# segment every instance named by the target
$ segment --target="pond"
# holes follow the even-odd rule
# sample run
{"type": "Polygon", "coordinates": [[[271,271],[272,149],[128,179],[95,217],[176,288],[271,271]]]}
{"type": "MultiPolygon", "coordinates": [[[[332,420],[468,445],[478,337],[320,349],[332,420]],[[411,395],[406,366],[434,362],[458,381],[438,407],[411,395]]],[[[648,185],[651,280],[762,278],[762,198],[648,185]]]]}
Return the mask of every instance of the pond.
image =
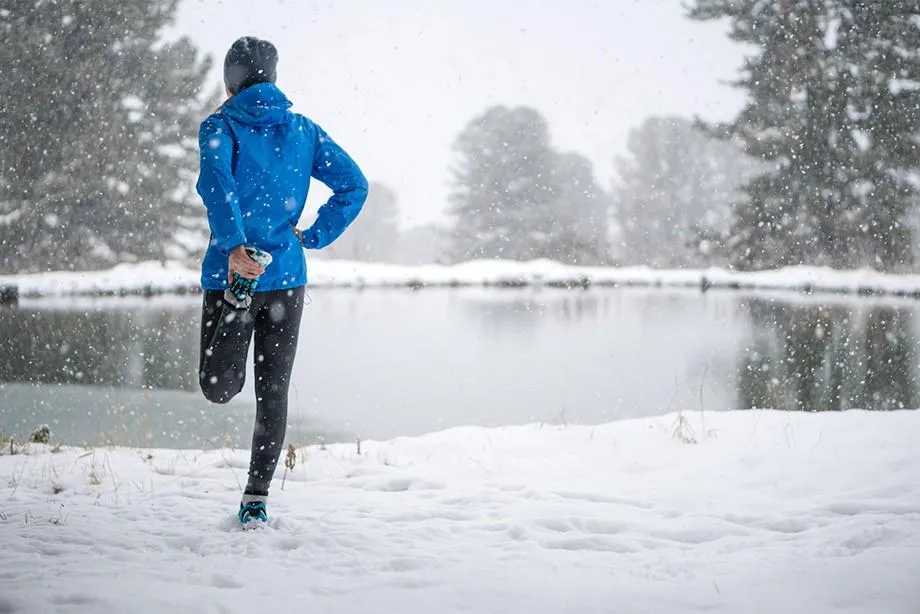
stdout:
{"type": "MultiPolygon", "coordinates": [[[[681,411],[714,411],[743,408],[809,410],[917,408],[918,399],[917,345],[920,301],[712,292],[609,288],[581,290],[514,289],[312,290],[305,312],[290,396],[288,441],[299,444],[414,435],[459,425],[505,425],[535,422],[588,424],[681,411]]],[[[180,448],[248,447],[254,412],[251,364],[245,390],[228,405],[211,405],[199,393],[196,377],[200,297],[28,300],[18,307],[0,309],[0,431],[22,437],[41,424],[49,424],[57,442],[79,445],[109,444],[180,448]]]]}

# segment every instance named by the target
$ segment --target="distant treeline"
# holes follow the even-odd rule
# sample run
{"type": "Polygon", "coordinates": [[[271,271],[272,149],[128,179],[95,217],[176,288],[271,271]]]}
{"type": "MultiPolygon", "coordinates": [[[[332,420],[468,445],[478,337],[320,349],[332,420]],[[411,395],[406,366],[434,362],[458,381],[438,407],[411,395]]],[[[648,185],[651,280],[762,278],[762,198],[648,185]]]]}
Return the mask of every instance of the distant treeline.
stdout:
{"type": "MultiPolygon", "coordinates": [[[[631,131],[624,154],[611,162],[612,185],[600,185],[590,162],[580,154],[555,149],[547,122],[536,108],[494,106],[471,119],[454,141],[447,224],[400,232],[397,194],[381,182],[373,182],[366,211],[328,254],[335,257],[408,263],[547,258],[574,264],[645,264],[657,267],[724,266],[748,270],[803,264],[913,271],[920,180],[920,6],[913,2],[698,0],[688,3],[690,20],[727,20],[732,38],[751,47],[735,85],[746,92],[746,104],[733,122],[713,126],[682,117],[651,117],[631,131]]],[[[0,273],[95,268],[144,259],[196,260],[208,232],[203,210],[194,190],[198,122],[216,106],[219,92],[201,97],[212,61],[185,38],[165,45],[160,37],[176,11],[176,0],[99,0],[92,3],[22,2],[0,12],[0,84],[8,94],[0,108],[0,273]]]]}

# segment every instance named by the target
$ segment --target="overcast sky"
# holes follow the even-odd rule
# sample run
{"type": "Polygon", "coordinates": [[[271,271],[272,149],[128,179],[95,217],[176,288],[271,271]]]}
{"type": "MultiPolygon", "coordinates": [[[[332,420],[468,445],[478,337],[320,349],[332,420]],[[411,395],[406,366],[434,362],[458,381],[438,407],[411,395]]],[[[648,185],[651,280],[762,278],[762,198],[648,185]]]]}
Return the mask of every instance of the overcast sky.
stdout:
{"type": "MultiPolygon", "coordinates": [[[[191,36],[203,51],[213,54],[219,68],[227,48],[238,36],[253,35],[271,40],[279,49],[278,84],[294,102],[294,109],[314,120],[354,156],[370,180],[387,184],[397,192],[405,226],[442,221],[449,186],[452,142],[467,122],[493,104],[535,106],[547,119],[556,148],[583,154],[592,161],[600,185],[609,188],[614,157],[624,149],[628,131],[651,114],[699,115],[708,119],[729,119],[741,107],[742,93],[726,85],[742,61],[742,49],[727,39],[724,24],[696,23],[685,18],[681,0],[549,0],[545,1],[501,0],[328,0],[321,2],[282,0],[181,0],[176,30],[191,36]]],[[[311,206],[328,194],[323,188],[310,197],[311,206]]],[[[219,71],[214,70],[213,85],[221,84],[219,71]]]]}

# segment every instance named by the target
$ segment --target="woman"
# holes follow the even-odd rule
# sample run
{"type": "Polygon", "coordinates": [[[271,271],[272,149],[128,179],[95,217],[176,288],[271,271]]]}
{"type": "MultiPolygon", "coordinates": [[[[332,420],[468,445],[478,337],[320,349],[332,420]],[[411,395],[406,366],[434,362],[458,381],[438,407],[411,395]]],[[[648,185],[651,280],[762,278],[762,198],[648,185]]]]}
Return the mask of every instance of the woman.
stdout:
{"type": "Polygon", "coordinates": [[[242,390],[246,361],[253,334],[256,412],[248,479],[237,516],[244,527],[267,522],[266,502],[272,477],[283,446],[286,428],[288,387],[295,355],[307,279],[303,249],[320,249],[332,243],[355,220],[367,197],[367,181],[353,159],[310,119],[290,111],[291,103],[276,85],[277,50],[270,42],[246,36],[233,43],[224,60],[224,79],[229,98],[225,104],[201,123],[199,132],[200,166],[197,190],[206,205],[211,237],[202,265],[201,282],[204,291],[199,379],[204,396],[214,403],[226,403],[242,390]],[[311,177],[321,180],[334,193],[320,209],[313,225],[302,232],[295,227],[304,209],[311,177]]]}

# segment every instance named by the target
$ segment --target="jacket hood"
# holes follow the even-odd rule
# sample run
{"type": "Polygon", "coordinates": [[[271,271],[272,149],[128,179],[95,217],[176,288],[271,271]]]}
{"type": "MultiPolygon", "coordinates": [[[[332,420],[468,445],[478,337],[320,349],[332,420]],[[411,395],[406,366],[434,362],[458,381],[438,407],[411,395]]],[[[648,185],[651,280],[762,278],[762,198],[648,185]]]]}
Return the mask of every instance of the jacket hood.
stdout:
{"type": "Polygon", "coordinates": [[[234,96],[223,105],[221,112],[241,123],[259,126],[267,126],[282,123],[288,120],[289,110],[292,104],[275,84],[266,82],[250,86],[234,96]]]}

